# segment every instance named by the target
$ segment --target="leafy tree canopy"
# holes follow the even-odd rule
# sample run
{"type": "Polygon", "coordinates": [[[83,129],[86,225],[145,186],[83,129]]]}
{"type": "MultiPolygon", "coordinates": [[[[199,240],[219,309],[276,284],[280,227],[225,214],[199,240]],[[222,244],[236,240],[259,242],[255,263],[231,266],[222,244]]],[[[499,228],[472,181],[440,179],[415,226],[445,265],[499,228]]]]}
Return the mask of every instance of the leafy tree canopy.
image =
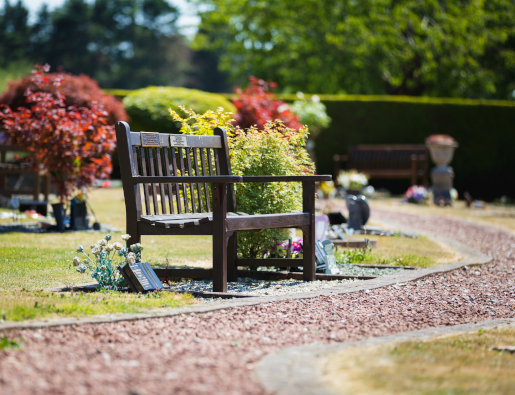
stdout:
{"type": "Polygon", "coordinates": [[[329,93],[423,95],[449,97],[492,98],[509,99],[515,87],[515,7],[513,0],[296,0],[271,1],[267,0],[193,0],[202,9],[200,30],[195,39],[195,47],[214,50],[225,49],[219,65],[221,69],[228,72],[233,80],[240,81],[250,74],[275,81],[287,91],[301,90],[306,92],[329,93]]]}
{"type": "Polygon", "coordinates": [[[5,0],[3,9],[0,9],[0,67],[5,68],[14,62],[23,60],[33,63],[49,63],[75,74],[84,73],[98,80],[103,88],[137,88],[150,85],[183,85],[187,83],[190,52],[185,39],[177,30],[176,22],[179,15],[178,10],[165,0],[66,0],[62,6],[50,12],[45,5],[40,9],[34,24],[28,25],[28,11],[20,0],[15,5],[5,0]]]}

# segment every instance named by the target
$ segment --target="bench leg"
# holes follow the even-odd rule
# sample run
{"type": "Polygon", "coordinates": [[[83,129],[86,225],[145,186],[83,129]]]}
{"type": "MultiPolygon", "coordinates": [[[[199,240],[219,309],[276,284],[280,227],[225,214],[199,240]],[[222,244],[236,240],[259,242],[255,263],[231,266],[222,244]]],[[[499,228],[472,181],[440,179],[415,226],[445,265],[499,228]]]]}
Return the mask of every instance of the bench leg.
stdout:
{"type": "Polygon", "coordinates": [[[303,213],[310,213],[311,218],[310,225],[303,227],[303,281],[314,281],[316,277],[315,250],[315,186],[314,182],[302,182],[303,190],[303,213]]]}
{"type": "Polygon", "coordinates": [[[212,184],[213,218],[213,292],[227,292],[227,244],[228,244],[226,220],[227,212],[227,190],[225,184],[212,184]]]}
{"type": "Polygon", "coordinates": [[[228,238],[227,257],[228,282],[233,282],[237,281],[237,268],[236,264],[237,252],[237,232],[235,232],[228,238]]]}

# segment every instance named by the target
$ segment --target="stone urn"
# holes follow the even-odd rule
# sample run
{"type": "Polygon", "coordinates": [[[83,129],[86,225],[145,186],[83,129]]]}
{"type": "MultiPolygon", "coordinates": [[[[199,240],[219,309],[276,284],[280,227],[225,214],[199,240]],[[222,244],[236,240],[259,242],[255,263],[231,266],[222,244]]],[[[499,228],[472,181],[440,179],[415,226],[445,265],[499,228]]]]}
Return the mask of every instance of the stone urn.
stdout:
{"type": "Polygon", "coordinates": [[[451,162],[453,158],[454,152],[458,145],[456,142],[432,142],[428,141],[430,142],[426,142],[426,146],[428,147],[432,161],[438,166],[448,166],[451,162]]]}

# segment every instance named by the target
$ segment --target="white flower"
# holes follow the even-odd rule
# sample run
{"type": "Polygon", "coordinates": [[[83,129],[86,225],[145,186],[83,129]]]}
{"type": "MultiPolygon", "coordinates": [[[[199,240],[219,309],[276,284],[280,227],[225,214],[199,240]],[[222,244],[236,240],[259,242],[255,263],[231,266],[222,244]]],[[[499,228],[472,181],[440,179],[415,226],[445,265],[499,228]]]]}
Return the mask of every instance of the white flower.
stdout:
{"type": "Polygon", "coordinates": [[[131,256],[128,256],[127,259],[128,264],[134,264],[135,262],[135,257],[131,256]]]}
{"type": "Polygon", "coordinates": [[[114,248],[113,244],[109,243],[108,243],[106,247],[106,250],[109,251],[109,252],[114,250],[114,248]]]}
{"type": "Polygon", "coordinates": [[[105,246],[107,245],[107,241],[104,239],[102,239],[98,241],[98,244],[101,246],[105,246]]]}
{"type": "Polygon", "coordinates": [[[125,234],[120,237],[124,240],[126,240],[130,239],[131,236],[129,234],[125,234]]]}
{"type": "Polygon", "coordinates": [[[95,248],[93,248],[91,252],[93,253],[91,254],[97,255],[101,252],[101,248],[99,246],[95,246],[95,248]]]}
{"type": "Polygon", "coordinates": [[[75,266],[79,266],[81,262],[81,259],[78,257],[74,257],[73,261],[73,265],[75,266]]]}
{"type": "Polygon", "coordinates": [[[78,246],[76,251],[78,252],[82,252],[84,251],[84,247],[81,245],[78,246]]]}
{"type": "Polygon", "coordinates": [[[120,243],[118,242],[114,242],[116,243],[113,243],[113,247],[117,250],[121,250],[123,247],[124,246],[120,243]]]}
{"type": "Polygon", "coordinates": [[[318,95],[313,95],[311,98],[312,101],[317,103],[320,102],[320,99],[318,95]]]}
{"type": "Polygon", "coordinates": [[[89,262],[86,258],[85,260],[84,258],[83,263],[87,265],[89,262]]]}
{"type": "Polygon", "coordinates": [[[80,264],[78,268],[77,269],[78,272],[83,273],[87,270],[87,266],[84,264],[80,264]]]}
{"type": "Polygon", "coordinates": [[[106,265],[102,265],[101,267],[100,265],[100,270],[105,271],[107,269],[106,265]]]}

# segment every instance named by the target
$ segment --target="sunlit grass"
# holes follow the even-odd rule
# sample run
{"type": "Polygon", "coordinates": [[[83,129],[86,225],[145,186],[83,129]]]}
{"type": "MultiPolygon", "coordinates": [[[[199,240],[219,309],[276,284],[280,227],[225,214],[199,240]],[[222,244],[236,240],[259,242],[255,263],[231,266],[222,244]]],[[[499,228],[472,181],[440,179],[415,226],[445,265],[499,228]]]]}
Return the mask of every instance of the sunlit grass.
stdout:
{"type": "Polygon", "coordinates": [[[366,236],[367,238],[379,240],[376,248],[369,250],[351,250],[338,248],[335,254],[337,262],[344,263],[381,264],[408,266],[415,266],[424,268],[439,264],[452,262],[460,259],[459,255],[443,247],[439,244],[425,237],[421,236],[414,239],[401,237],[375,236],[366,236]]]}
{"type": "Polygon", "coordinates": [[[406,342],[394,346],[347,350],[332,357],[326,365],[324,379],[336,391],[343,394],[447,394],[512,394],[515,387],[515,354],[506,352],[493,351],[492,348],[498,346],[515,345],[515,327],[503,327],[469,334],[464,334],[423,342],[406,342]]]}
{"type": "Polygon", "coordinates": [[[140,294],[111,291],[103,291],[87,293],[83,292],[72,292],[60,293],[37,291],[5,291],[0,293],[0,309],[1,319],[5,321],[19,321],[45,318],[72,317],[112,313],[137,313],[152,309],[180,307],[195,302],[190,294],[178,294],[164,291],[145,294],[140,294]]]}

